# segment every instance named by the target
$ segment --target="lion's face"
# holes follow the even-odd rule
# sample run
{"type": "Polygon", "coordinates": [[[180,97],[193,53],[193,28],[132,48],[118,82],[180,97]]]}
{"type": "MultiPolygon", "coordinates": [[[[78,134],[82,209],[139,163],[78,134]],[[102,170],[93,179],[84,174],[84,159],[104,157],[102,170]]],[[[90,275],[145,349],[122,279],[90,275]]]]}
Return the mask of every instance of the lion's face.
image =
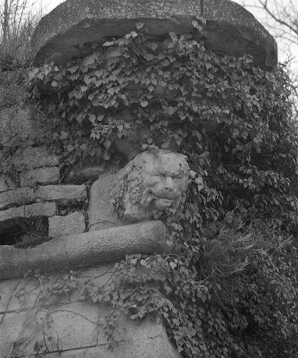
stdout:
{"type": "Polygon", "coordinates": [[[146,158],[142,169],[143,183],[144,190],[141,204],[144,208],[150,206],[160,211],[164,211],[170,208],[176,209],[183,199],[187,187],[188,171],[188,166],[183,156],[181,155],[169,152],[161,152],[157,155],[153,156],[151,155],[146,158]]]}
{"type": "Polygon", "coordinates": [[[121,201],[121,215],[124,220],[132,222],[149,219],[160,213],[167,213],[171,208],[173,213],[184,203],[188,180],[189,167],[183,155],[165,150],[159,150],[156,152],[144,152],[136,156],[127,166],[124,170],[127,174],[122,176],[124,190],[119,202],[121,201]]]}

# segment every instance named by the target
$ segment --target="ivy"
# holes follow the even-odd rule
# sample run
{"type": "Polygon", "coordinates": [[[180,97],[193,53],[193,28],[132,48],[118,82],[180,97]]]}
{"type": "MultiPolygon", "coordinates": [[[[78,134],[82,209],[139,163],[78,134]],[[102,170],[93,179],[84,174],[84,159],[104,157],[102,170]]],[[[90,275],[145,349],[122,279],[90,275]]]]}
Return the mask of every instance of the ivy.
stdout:
{"type": "Polygon", "coordinates": [[[272,217],[284,228],[294,229],[297,225],[296,213],[298,204],[292,185],[296,180],[297,135],[291,120],[290,93],[290,83],[281,66],[274,75],[254,67],[251,57],[238,58],[216,55],[195,40],[195,33],[183,36],[173,33],[163,39],[147,36],[139,23],[139,29],[121,38],[104,43],[101,51],[63,66],[46,65],[33,71],[29,83],[35,99],[39,99],[41,108],[47,113],[46,123],[49,128],[46,137],[42,139],[61,152],[67,163],[88,160],[113,160],[116,140],[130,135],[131,131],[147,130],[146,135],[139,136],[137,145],[143,150],[154,144],[167,149],[174,142],[179,150],[188,155],[193,170],[203,178],[200,188],[191,187],[191,194],[200,198],[191,204],[193,215],[201,212],[201,218],[195,219],[200,222],[219,219],[227,209],[232,210],[239,200],[247,207],[255,207],[264,218],[272,217]]]}
{"type": "Polygon", "coordinates": [[[82,298],[90,297],[95,303],[105,299],[113,308],[106,327],[107,336],[113,343],[114,331],[122,311],[134,320],[149,316],[164,321],[171,339],[185,358],[200,356],[205,358],[224,357],[296,357],[297,315],[295,306],[297,289],[296,260],[290,249],[297,251],[297,153],[298,139],[292,118],[290,99],[290,82],[283,67],[279,66],[276,73],[269,73],[255,67],[249,55],[239,58],[214,53],[195,39],[200,27],[196,22],[192,34],[182,35],[171,33],[163,38],[151,37],[139,23],[136,30],[119,39],[107,39],[100,51],[63,66],[47,65],[32,71],[29,84],[34,98],[46,114],[44,124],[48,129],[42,141],[61,153],[66,163],[88,160],[116,160],[116,143],[118,138],[129,137],[133,131],[147,135],[137,136],[137,144],[142,151],[154,146],[165,148],[174,148],[187,155],[191,170],[190,180],[185,207],[180,224],[172,225],[175,247],[172,255],[132,256],[116,266],[118,273],[110,286],[103,291],[88,284],[82,291],[82,298]],[[290,244],[285,238],[294,235],[290,244]]]}

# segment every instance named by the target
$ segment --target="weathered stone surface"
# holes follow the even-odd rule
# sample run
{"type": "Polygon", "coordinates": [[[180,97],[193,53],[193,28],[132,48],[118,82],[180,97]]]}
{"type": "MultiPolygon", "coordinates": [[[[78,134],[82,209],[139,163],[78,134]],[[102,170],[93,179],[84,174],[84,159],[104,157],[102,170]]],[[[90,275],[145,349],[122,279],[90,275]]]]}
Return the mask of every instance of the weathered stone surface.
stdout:
{"type": "Polygon", "coordinates": [[[21,312],[17,313],[15,312],[13,313],[0,314],[0,357],[6,358],[7,357],[19,357],[18,350],[18,345],[14,346],[14,342],[18,343],[18,338],[22,332],[22,327],[25,321],[26,317],[26,312],[21,312]]]}
{"type": "Polygon", "coordinates": [[[85,181],[89,179],[93,179],[96,180],[99,176],[112,170],[119,170],[119,168],[112,164],[107,164],[107,162],[103,162],[95,163],[87,162],[82,165],[80,164],[82,163],[73,165],[68,171],[63,178],[64,182],[73,182],[71,183],[81,182],[85,181]]]}
{"type": "Polygon", "coordinates": [[[184,204],[188,182],[189,166],[184,155],[163,149],[155,151],[146,151],[139,154],[125,166],[117,176],[115,187],[112,192],[111,197],[118,217],[125,222],[136,222],[144,220],[149,220],[157,217],[175,215],[177,220],[178,219],[184,204]]]}
{"type": "Polygon", "coordinates": [[[35,191],[36,199],[47,201],[54,201],[62,205],[67,205],[70,201],[79,202],[84,201],[87,197],[86,187],[82,184],[83,185],[53,185],[41,186],[35,191]]]}
{"type": "Polygon", "coordinates": [[[22,187],[31,186],[34,184],[54,184],[59,182],[60,178],[60,168],[58,167],[50,167],[48,168],[40,168],[27,171],[20,174],[20,184],[22,187]]]}
{"type": "Polygon", "coordinates": [[[26,218],[42,216],[50,217],[55,215],[57,211],[56,203],[35,203],[31,205],[25,205],[18,207],[10,208],[6,210],[0,211],[0,235],[3,231],[7,231],[10,228],[16,225],[16,220],[19,218],[26,218]]]}
{"type": "Polygon", "coordinates": [[[99,357],[112,358],[177,358],[181,357],[180,355],[169,341],[164,326],[155,322],[148,320],[139,322],[126,320],[128,321],[122,321],[119,327],[119,346],[112,351],[107,348],[108,347],[107,343],[102,343],[102,336],[99,336],[99,342],[98,347],[91,347],[76,351],[63,352],[60,358],[97,358],[99,357]]]}
{"type": "Polygon", "coordinates": [[[40,291],[40,284],[38,279],[33,276],[23,278],[19,278],[7,280],[0,280],[0,290],[1,294],[0,307],[0,314],[2,314],[9,311],[9,312],[22,310],[26,308],[33,307],[36,303],[37,296],[40,291]]]}
{"type": "Polygon", "coordinates": [[[117,328],[116,337],[119,342],[119,347],[112,351],[108,349],[108,343],[104,336],[103,330],[104,318],[110,309],[104,306],[100,309],[99,305],[88,302],[76,302],[74,303],[59,303],[59,305],[50,305],[46,307],[39,307],[36,312],[36,308],[19,313],[18,311],[0,314],[1,329],[0,342],[0,357],[28,357],[35,354],[39,345],[41,355],[45,350],[48,354],[59,350],[61,357],[70,358],[90,358],[95,357],[120,358],[176,358],[180,356],[169,341],[164,326],[151,320],[139,321],[132,321],[122,318],[117,328]],[[47,345],[44,350],[42,345],[45,341],[47,345]]]}
{"type": "Polygon", "coordinates": [[[31,188],[27,187],[19,188],[5,192],[0,193],[0,209],[4,209],[13,206],[18,206],[27,204],[32,203],[35,201],[54,201],[60,204],[65,205],[72,201],[80,202],[85,200],[87,197],[86,187],[82,184],[83,185],[55,185],[41,186],[36,189],[31,188]]]}
{"type": "Polygon", "coordinates": [[[0,209],[4,209],[13,206],[20,206],[25,204],[32,203],[35,201],[35,195],[34,190],[35,189],[26,187],[27,188],[18,188],[14,190],[7,191],[0,194],[0,209]]]}
{"type": "Polygon", "coordinates": [[[14,189],[18,188],[17,187],[16,183],[9,177],[7,175],[1,174],[0,175],[0,193],[6,191],[14,189]]]}
{"type": "Polygon", "coordinates": [[[27,147],[27,148],[16,153],[14,160],[14,165],[15,169],[19,171],[33,169],[40,167],[48,167],[57,166],[59,162],[59,158],[56,156],[48,152],[45,147],[27,147]]]}
{"type": "Polygon", "coordinates": [[[61,235],[79,234],[84,232],[85,230],[85,219],[83,214],[79,212],[75,212],[65,216],[54,216],[50,218],[49,219],[49,236],[54,237],[63,236],[61,235]]]}
{"type": "Polygon", "coordinates": [[[114,187],[115,183],[117,179],[117,174],[107,173],[100,176],[98,180],[93,183],[90,190],[90,195],[88,211],[88,231],[93,231],[105,229],[122,225],[124,224],[117,218],[114,212],[114,209],[111,202],[111,192],[114,187]]]}
{"type": "Polygon", "coordinates": [[[32,46],[35,55],[34,64],[40,65],[46,62],[64,63],[75,57],[86,55],[93,51],[94,45],[102,44],[106,37],[113,37],[122,36],[136,28],[136,23],[143,23],[146,31],[156,36],[160,36],[172,31],[180,33],[187,33],[193,30],[192,22],[196,17],[203,29],[197,35],[199,41],[204,41],[207,46],[215,51],[237,56],[248,54],[253,56],[255,64],[265,69],[270,70],[275,69],[277,62],[277,48],[275,40],[253,16],[240,5],[228,0],[169,0],[161,2],[156,0],[132,0],[128,1],[118,0],[103,0],[99,1],[85,0],[67,0],[42,19],[33,35],[32,46]]]}
{"type": "Polygon", "coordinates": [[[3,317],[3,321],[1,325],[1,333],[3,327],[3,334],[0,335],[0,357],[7,357],[11,351],[15,354],[14,357],[21,357],[35,354],[36,346],[36,342],[42,343],[46,341],[49,352],[55,352],[58,350],[64,351],[97,345],[98,335],[100,327],[98,324],[99,306],[88,302],[76,302],[78,303],[63,304],[58,306],[52,307],[50,313],[48,308],[42,308],[36,315],[34,310],[18,315],[16,312],[7,314],[3,317]],[[12,351],[14,341],[18,343],[12,351]]]}
{"type": "MultiPolygon", "coordinates": [[[[51,284],[55,284],[62,276],[57,272],[56,275],[52,275],[48,285],[41,286],[38,278],[32,274],[26,277],[22,277],[6,280],[0,280],[0,291],[1,295],[0,306],[0,314],[7,312],[17,311],[38,306],[40,301],[39,296],[43,289],[48,288],[51,284]]],[[[113,263],[109,264],[97,265],[93,267],[86,267],[82,270],[81,266],[79,269],[82,273],[77,277],[77,281],[80,282],[92,279],[92,282],[98,287],[102,287],[109,282],[114,271],[113,267],[113,263]]],[[[59,304],[64,303],[64,304],[78,302],[82,300],[80,290],[75,290],[70,294],[67,293],[59,295],[59,304]]],[[[55,300],[53,294],[52,301],[46,302],[51,306],[55,300]]]]}
{"type": "Polygon", "coordinates": [[[24,145],[25,143],[29,145],[34,143],[35,140],[38,135],[41,134],[41,128],[38,128],[38,122],[35,118],[36,114],[36,109],[32,106],[13,106],[15,107],[5,109],[0,111],[0,143],[7,147],[24,145]]]}
{"type": "Polygon", "coordinates": [[[15,71],[4,71],[3,72],[1,68],[0,75],[0,108],[9,107],[13,107],[16,105],[23,105],[28,95],[26,92],[26,86],[24,82],[24,77],[26,77],[27,70],[21,70],[19,69],[15,71]]]}
{"type": "Polygon", "coordinates": [[[71,263],[73,265],[79,265],[83,263],[102,263],[111,262],[123,259],[126,255],[139,253],[143,254],[158,253],[162,253],[171,249],[166,240],[166,227],[159,221],[148,221],[137,224],[118,227],[97,231],[69,236],[63,239],[55,238],[50,241],[29,249],[19,249],[9,246],[0,246],[0,279],[19,277],[29,270],[37,269],[46,270],[59,269],[67,266],[71,263]]]}

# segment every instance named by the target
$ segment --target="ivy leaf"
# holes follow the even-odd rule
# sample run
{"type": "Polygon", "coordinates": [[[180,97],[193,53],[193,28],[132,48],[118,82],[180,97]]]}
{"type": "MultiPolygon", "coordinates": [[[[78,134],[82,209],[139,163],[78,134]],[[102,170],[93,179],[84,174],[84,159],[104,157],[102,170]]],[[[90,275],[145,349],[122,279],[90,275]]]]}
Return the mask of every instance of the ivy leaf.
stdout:
{"type": "Polygon", "coordinates": [[[112,143],[110,139],[108,139],[103,142],[105,143],[103,143],[106,148],[109,149],[112,143]]]}
{"type": "Polygon", "coordinates": [[[152,50],[153,51],[154,51],[158,48],[158,44],[154,42],[148,42],[147,41],[146,46],[152,50]]]}
{"type": "Polygon", "coordinates": [[[148,61],[152,61],[154,59],[154,55],[148,53],[144,53],[146,54],[143,54],[143,57],[148,61]]]}
{"type": "Polygon", "coordinates": [[[149,102],[148,104],[148,101],[144,100],[140,103],[142,107],[144,107],[148,106],[149,102]]]}
{"type": "Polygon", "coordinates": [[[96,120],[96,116],[94,114],[90,114],[89,116],[89,120],[90,120],[92,124],[94,124],[96,120]]]}

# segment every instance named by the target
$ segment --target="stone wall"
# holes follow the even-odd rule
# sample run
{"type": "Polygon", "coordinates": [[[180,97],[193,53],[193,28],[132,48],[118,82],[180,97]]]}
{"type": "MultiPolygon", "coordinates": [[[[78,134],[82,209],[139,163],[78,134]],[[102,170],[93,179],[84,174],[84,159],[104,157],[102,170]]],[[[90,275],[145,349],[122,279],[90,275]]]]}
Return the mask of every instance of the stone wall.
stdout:
{"type": "Polygon", "coordinates": [[[21,226],[26,224],[24,219],[40,217],[44,217],[48,218],[48,233],[43,233],[53,237],[66,234],[75,234],[85,232],[85,219],[83,211],[74,210],[70,207],[80,204],[83,207],[87,197],[86,184],[78,185],[62,184],[61,180],[59,164],[59,158],[48,152],[45,147],[34,147],[30,146],[23,149],[19,150],[11,156],[13,172],[5,173],[0,173],[0,236],[10,232],[15,225],[19,222],[21,226]]]}
{"type": "MultiPolygon", "coordinates": [[[[1,298],[0,303],[0,358],[45,356],[52,358],[66,358],[99,357],[114,358],[121,357],[126,358],[149,357],[172,358],[180,356],[168,341],[165,329],[163,325],[150,320],[133,322],[123,318],[117,329],[116,339],[118,340],[119,346],[113,350],[108,349],[109,344],[103,333],[104,319],[109,310],[107,306],[79,299],[81,292],[77,291],[71,295],[65,294],[60,296],[59,302],[48,301],[47,305],[41,303],[42,290],[46,291],[48,287],[42,287],[40,278],[32,276],[25,278],[18,278],[4,281],[0,281],[1,298]]],[[[112,265],[87,268],[81,271],[79,280],[93,282],[100,286],[104,286],[112,276],[112,265]]],[[[58,276],[53,275],[52,284],[54,284],[58,276]]]]}
{"type": "MultiPolygon", "coordinates": [[[[73,268],[69,264],[83,264],[87,261],[102,262],[119,260],[129,253],[166,251],[166,247],[163,241],[157,243],[149,239],[153,228],[147,229],[145,224],[127,226],[126,230],[119,228],[118,233],[109,231],[95,231],[90,222],[96,225],[99,230],[107,227],[97,223],[110,214],[105,209],[111,188],[107,183],[107,175],[100,164],[74,168],[66,183],[60,169],[59,157],[51,153],[43,146],[36,146],[33,135],[20,136],[26,131],[14,136],[22,146],[12,145],[7,149],[12,128],[19,129],[18,124],[19,117],[10,116],[9,120],[5,121],[9,114],[6,108],[0,114],[2,127],[9,121],[10,129],[6,125],[5,148],[0,152],[3,157],[0,178],[0,245],[0,277],[0,357],[33,357],[41,354],[50,357],[99,357],[179,357],[177,353],[169,342],[163,325],[149,320],[137,322],[128,321],[123,317],[117,331],[119,347],[112,351],[108,349],[108,343],[103,332],[104,318],[110,309],[105,305],[82,300],[78,290],[75,294],[60,296],[58,301],[45,303],[41,298],[45,289],[39,275],[40,270],[44,271],[65,268],[68,273],[73,268]],[[80,184],[73,183],[78,177],[82,180],[85,172],[89,182],[80,184]],[[98,178],[90,189],[90,172],[93,178],[98,178]],[[41,231],[35,226],[31,228],[32,223],[42,225],[41,231]],[[36,239],[34,232],[43,236],[36,239]],[[90,199],[90,192],[94,193],[90,199]]],[[[80,280],[92,280],[103,286],[111,278],[113,264],[92,267],[84,265],[80,270],[80,280]]],[[[18,108],[29,134],[34,132],[35,123],[34,112],[30,107],[18,108]]],[[[157,237],[164,237],[162,223],[157,237]]],[[[55,276],[54,270],[52,280],[55,276]]]]}
{"type": "MultiPolygon", "coordinates": [[[[103,219],[111,220],[112,210],[107,208],[111,184],[107,179],[116,168],[107,168],[100,163],[75,166],[66,173],[61,168],[60,158],[43,146],[37,145],[36,139],[38,135],[38,113],[33,105],[15,101],[9,105],[6,101],[0,112],[1,140],[0,191],[0,358],[33,357],[39,354],[51,357],[141,357],[179,357],[177,353],[169,342],[163,324],[149,321],[133,322],[122,319],[117,332],[119,347],[112,351],[108,349],[108,343],[103,332],[104,318],[110,309],[104,304],[94,303],[81,299],[79,292],[59,297],[58,301],[45,303],[43,296],[44,288],[38,272],[63,268],[66,273],[75,268],[69,264],[83,264],[87,261],[100,262],[114,261],[125,257],[127,253],[151,252],[166,251],[164,240],[157,242],[151,239],[151,233],[157,230],[142,224],[124,230],[119,227],[118,234],[113,231],[93,231],[119,225],[115,222],[111,225],[105,225],[103,219]]],[[[80,281],[91,280],[102,286],[111,278],[113,264],[97,265],[96,268],[84,265],[80,270],[80,281]]],[[[160,222],[159,229],[159,237],[164,237],[164,228],[160,222]]],[[[22,85],[19,91],[21,98],[27,97],[22,85]]],[[[53,270],[52,281],[56,277],[53,270]]]]}

